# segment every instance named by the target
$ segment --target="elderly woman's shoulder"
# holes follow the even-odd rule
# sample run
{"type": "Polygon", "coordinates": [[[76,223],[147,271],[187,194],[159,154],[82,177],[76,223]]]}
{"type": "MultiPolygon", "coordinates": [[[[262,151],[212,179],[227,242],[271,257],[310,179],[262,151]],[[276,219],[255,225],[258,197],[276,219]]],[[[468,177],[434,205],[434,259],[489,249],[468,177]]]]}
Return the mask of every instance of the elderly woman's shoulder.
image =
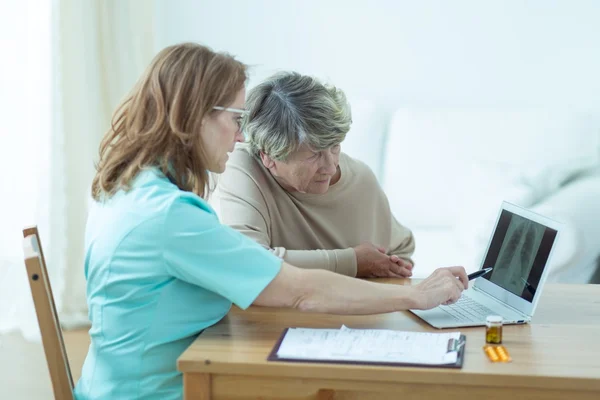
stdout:
{"type": "Polygon", "coordinates": [[[370,167],[364,162],[347,154],[347,153],[342,152],[343,162],[345,162],[347,166],[357,177],[364,178],[372,179],[374,181],[378,181],[374,173],[370,167]]]}
{"type": "Polygon", "coordinates": [[[234,171],[235,170],[240,170],[252,175],[254,175],[262,173],[261,165],[258,159],[251,152],[249,145],[242,143],[238,143],[235,147],[234,151],[230,154],[225,173],[234,171]]]}
{"type": "Polygon", "coordinates": [[[256,161],[252,155],[249,146],[243,143],[237,143],[233,152],[229,154],[227,166],[234,165],[247,166],[252,165],[256,161]]]}

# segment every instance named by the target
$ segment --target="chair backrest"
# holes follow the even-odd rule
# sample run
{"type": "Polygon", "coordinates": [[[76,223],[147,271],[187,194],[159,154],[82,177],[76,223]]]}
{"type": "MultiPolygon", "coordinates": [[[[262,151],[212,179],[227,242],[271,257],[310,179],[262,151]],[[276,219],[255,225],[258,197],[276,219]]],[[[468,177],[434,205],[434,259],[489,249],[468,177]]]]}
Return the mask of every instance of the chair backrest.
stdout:
{"type": "Polygon", "coordinates": [[[23,244],[25,263],[42,339],[43,346],[52,383],[55,399],[60,400],[72,400],[74,386],[65,346],[47,270],[37,227],[23,229],[24,240],[23,244]]]}

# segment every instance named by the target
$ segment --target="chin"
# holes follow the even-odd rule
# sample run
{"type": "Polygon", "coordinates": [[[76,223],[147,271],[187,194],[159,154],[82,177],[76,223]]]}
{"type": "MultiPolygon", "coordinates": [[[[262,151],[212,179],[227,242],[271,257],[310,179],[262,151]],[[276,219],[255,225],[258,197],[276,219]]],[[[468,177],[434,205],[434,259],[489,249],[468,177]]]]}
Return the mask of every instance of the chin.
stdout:
{"type": "Polygon", "coordinates": [[[215,163],[216,164],[214,169],[213,172],[219,174],[223,173],[225,171],[228,159],[229,159],[229,156],[227,155],[222,159],[220,160],[215,163]]]}
{"type": "Polygon", "coordinates": [[[210,165],[207,169],[209,172],[217,174],[220,174],[224,172],[226,168],[226,163],[225,162],[218,164],[214,165],[210,165]]]}
{"type": "Polygon", "coordinates": [[[315,185],[307,190],[308,193],[315,194],[324,194],[328,192],[329,186],[330,185],[315,185]]]}

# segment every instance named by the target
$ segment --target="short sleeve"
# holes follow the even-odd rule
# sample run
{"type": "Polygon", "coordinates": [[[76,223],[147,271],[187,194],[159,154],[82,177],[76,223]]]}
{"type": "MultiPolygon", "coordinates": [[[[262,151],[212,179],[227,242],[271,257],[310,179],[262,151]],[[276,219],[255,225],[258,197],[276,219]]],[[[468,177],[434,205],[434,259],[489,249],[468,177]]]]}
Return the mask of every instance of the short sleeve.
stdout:
{"type": "Polygon", "coordinates": [[[172,204],[166,216],[164,238],[164,257],[168,272],[177,278],[219,294],[243,309],[247,308],[274,278],[281,268],[282,260],[246,236],[220,223],[213,211],[198,198],[198,200],[178,199],[172,204]]]}

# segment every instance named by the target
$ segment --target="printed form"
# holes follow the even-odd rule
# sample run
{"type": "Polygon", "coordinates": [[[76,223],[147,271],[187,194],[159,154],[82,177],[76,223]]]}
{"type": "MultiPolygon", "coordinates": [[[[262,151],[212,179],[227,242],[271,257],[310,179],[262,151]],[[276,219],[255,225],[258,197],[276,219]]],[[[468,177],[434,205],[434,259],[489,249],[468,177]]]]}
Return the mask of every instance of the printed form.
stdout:
{"type": "Polygon", "coordinates": [[[302,360],[337,361],[347,361],[437,365],[452,364],[457,362],[457,351],[458,347],[454,347],[453,342],[459,345],[460,332],[437,333],[368,329],[352,329],[342,326],[340,330],[332,329],[289,328],[277,352],[279,358],[302,360]]]}

